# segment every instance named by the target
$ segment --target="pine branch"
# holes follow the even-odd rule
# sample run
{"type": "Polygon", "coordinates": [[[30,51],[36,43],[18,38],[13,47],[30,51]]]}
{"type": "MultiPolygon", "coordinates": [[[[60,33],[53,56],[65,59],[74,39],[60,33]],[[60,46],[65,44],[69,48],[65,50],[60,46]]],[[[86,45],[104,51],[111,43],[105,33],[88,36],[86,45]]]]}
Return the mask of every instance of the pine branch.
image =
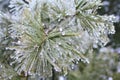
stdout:
{"type": "MultiPolygon", "coordinates": [[[[26,76],[37,75],[46,77],[51,76],[52,70],[53,66],[55,70],[59,72],[64,71],[65,75],[67,72],[67,70],[71,70],[70,66],[74,64],[74,60],[77,64],[80,60],[88,63],[88,59],[84,56],[85,52],[94,44],[101,44],[101,45],[109,41],[108,40],[107,34],[110,33],[114,33],[114,27],[112,23],[111,22],[115,19],[105,16],[101,16],[97,15],[95,10],[97,9],[100,4],[101,6],[101,1],[93,0],[50,0],[52,1],[46,0],[47,1],[41,0],[31,0],[27,2],[24,0],[23,1],[17,0],[10,0],[11,13],[10,16],[5,17],[2,13],[0,17],[0,22],[7,24],[8,31],[9,35],[15,41],[10,43],[15,43],[10,46],[7,46],[8,49],[12,51],[14,50],[14,53],[10,56],[12,60],[10,64],[11,64],[11,66],[15,68],[16,72],[20,75],[22,75],[26,76]],[[2,17],[6,20],[1,19],[2,17]]],[[[1,26],[0,24],[0,29],[2,29],[1,26]]]]}

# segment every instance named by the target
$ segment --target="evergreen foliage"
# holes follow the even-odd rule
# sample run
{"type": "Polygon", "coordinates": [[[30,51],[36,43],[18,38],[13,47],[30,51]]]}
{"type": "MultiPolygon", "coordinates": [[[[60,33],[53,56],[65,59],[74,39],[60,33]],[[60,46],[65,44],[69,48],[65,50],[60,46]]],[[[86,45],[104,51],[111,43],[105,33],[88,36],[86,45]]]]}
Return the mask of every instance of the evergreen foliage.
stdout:
{"type": "Polygon", "coordinates": [[[62,72],[66,75],[68,70],[71,70],[75,63],[76,64],[80,61],[87,63],[89,63],[89,61],[86,57],[87,51],[91,50],[93,46],[93,45],[97,45],[104,46],[109,40],[107,36],[107,34],[112,34],[116,31],[114,31],[113,21],[115,21],[115,17],[111,16],[103,16],[97,15],[96,11],[99,7],[101,5],[101,1],[99,0],[28,0],[24,1],[20,0],[10,0],[10,6],[9,4],[10,9],[10,13],[6,13],[0,12],[0,66],[1,64],[0,70],[1,72],[0,74],[0,78],[6,79],[7,78],[12,78],[16,73],[20,76],[40,76],[47,77],[51,76],[53,67],[55,71],[62,72]],[[4,73],[2,76],[1,73],[4,73]],[[6,74],[9,73],[11,74],[6,74]]]}

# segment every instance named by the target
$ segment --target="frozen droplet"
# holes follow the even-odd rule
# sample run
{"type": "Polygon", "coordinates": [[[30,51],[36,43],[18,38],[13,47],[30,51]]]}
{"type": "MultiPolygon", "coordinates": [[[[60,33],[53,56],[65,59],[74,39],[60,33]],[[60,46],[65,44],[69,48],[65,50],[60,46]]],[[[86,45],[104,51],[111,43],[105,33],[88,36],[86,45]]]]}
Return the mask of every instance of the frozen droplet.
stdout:
{"type": "Polygon", "coordinates": [[[45,26],[44,22],[43,24],[42,22],[42,26],[45,26]]]}
{"type": "Polygon", "coordinates": [[[56,17],[61,18],[62,16],[62,14],[60,14],[56,17]]]}
{"type": "Polygon", "coordinates": [[[59,31],[62,32],[64,30],[61,28],[59,28],[59,31]]]}
{"type": "Polygon", "coordinates": [[[8,48],[10,47],[6,47],[6,50],[10,49],[8,48]]]}
{"type": "Polygon", "coordinates": [[[60,45],[61,45],[61,42],[57,43],[60,45]]]}
{"type": "Polygon", "coordinates": [[[61,69],[58,67],[54,67],[55,71],[60,72],[61,72],[61,69]]]}
{"type": "Polygon", "coordinates": [[[21,41],[16,42],[19,44],[21,44],[21,41]]]}
{"type": "Polygon", "coordinates": [[[96,45],[98,43],[100,42],[97,40],[95,40],[96,45]]]}
{"type": "Polygon", "coordinates": [[[32,75],[33,74],[29,71],[28,70],[28,75],[32,75]]]}
{"type": "Polygon", "coordinates": [[[1,68],[4,66],[0,65],[0,69],[1,68]]]}
{"type": "Polygon", "coordinates": [[[65,35],[65,32],[62,32],[62,35],[65,35]]]}
{"type": "Polygon", "coordinates": [[[66,79],[62,76],[59,76],[59,80],[64,80],[66,79]]]}
{"type": "Polygon", "coordinates": [[[18,50],[17,49],[16,54],[19,54],[21,52],[18,50]]]}
{"type": "Polygon", "coordinates": [[[14,63],[10,63],[11,67],[13,64],[14,63]]]}
{"type": "Polygon", "coordinates": [[[75,68],[75,66],[73,65],[71,65],[71,69],[74,70],[75,68]]]}
{"type": "Polygon", "coordinates": [[[60,51],[59,55],[62,56],[64,54],[60,51]]]}
{"type": "Polygon", "coordinates": [[[62,21],[60,20],[62,19],[58,19],[58,22],[62,21]]]}
{"type": "Polygon", "coordinates": [[[81,59],[82,62],[85,60],[81,59]]]}
{"type": "Polygon", "coordinates": [[[66,70],[64,73],[64,78],[68,73],[66,70]]]}
{"type": "Polygon", "coordinates": [[[25,76],[29,75],[28,74],[26,70],[25,72],[25,76]]]}
{"type": "Polygon", "coordinates": [[[95,16],[92,16],[90,17],[95,19],[95,16]]]}
{"type": "Polygon", "coordinates": [[[97,44],[93,44],[93,48],[98,48],[98,45],[97,44]]]}
{"type": "Polygon", "coordinates": [[[58,44],[57,46],[56,44],[55,48],[59,48],[58,44]]]}
{"type": "Polygon", "coordinates": [[[10,56],[10,58],[14,58],[14,56],[10,56]]]}
{"type": "Polygon", "coordinates": [[[76,61],[76,64],[78,64],[78,61],[76,61]]]}
{"type": "Polygon", "coordinates": [[[18,57],[18,56],[16,56],[15,58],[17,61],[18,57]]]}
{"type": "Polygon", "coordinates": [[[90,63],[88,59],[86,59],[86,63],[90,64],[88,63],[90,63]]]}
{"type": "Polygon", "coordinates": [[[70,42],[72,42],[72,39],[69,39],[70,42]]]}
{"type": "Polygon", "coordinates": [[[56,61],[53,57],[52,62],[54,62],[55,64],[56,61]]]}
{"type": "Polygon", "coordinates": [[[80,59],[80,57],[76,59],[79,61],[80,59]]]}
{"type": "Polygon", "coordinates": [[[13,75],[9,76],[9,79],[11,80],[13,76],[11,76],[13,75]]]}
{"type": "Polygon", "coordinates": [[[113,80],[113,78],[111,77],[109,77],[108,80],[113,80]]]}
{"type": "Polygon", "coordinates": [[[79,46],[76,46],[77,49],[79,49],[79,46]]]}
{"type": "Polygon", "coordinates": [[[117,18],[113,15],[110,15],[109,17],[109,21],[113,22],[117,22],[117,18]]]}
{"type": "Polygon", "coordinates": [[[111,33],[109,34],[115,34],[115,30],[113,30],[109,32],[111,33]]]}

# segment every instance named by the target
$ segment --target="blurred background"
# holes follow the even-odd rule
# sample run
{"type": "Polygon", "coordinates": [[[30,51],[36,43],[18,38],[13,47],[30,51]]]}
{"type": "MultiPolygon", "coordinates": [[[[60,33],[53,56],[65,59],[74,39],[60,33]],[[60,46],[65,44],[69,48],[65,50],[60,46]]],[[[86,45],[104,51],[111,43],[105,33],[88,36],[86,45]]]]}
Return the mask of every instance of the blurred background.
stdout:
{"type": "MultiPolygon", "coordinates": [[[[90,62],[89,64],[83,63],[77,63],[79,64],[73,67],[73,71],[72,71],[65,77],[62,75],[56,72],[53,72],[54,74],[52,78],[52,80],[59,80],[57,79],[62,80],[120,80],[120,0],[102,0],[103,4],[99,10],[98,8],[98,14],[103,15],[112,15],[116,16],[117,21],[115,24],[114,22],[116,33],[112,35],[108,35],[109,39],[110,37],[110,42],[104,47],[102,47],[94,48],[94,53],[89,52],[89,54],[85,55],[89,58],[90,62]]],[[[7,5],[9,4],[9,0],[0,0],[0,11],[7,12],[8,10],[9,9],[7,5]]],[[[15,80],[19,80],[17,79],[12,79],[15,80]]]]}

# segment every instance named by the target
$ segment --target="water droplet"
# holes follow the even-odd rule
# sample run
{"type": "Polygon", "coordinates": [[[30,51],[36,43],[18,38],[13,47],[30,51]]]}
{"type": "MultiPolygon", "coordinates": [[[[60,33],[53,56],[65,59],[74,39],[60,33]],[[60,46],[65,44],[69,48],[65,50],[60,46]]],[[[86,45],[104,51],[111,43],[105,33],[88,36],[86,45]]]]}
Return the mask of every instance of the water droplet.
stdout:
{"type": "Polygon", "coordinates": [[[28,74],[26,70],[25,72],[25,76],[29,75],[28,74]]]}
{"type": "Polygon", "coordinates": [[[90,63],[88,59],[86,59],[86,63],[90,64],[88,63],[90,63]]]}

